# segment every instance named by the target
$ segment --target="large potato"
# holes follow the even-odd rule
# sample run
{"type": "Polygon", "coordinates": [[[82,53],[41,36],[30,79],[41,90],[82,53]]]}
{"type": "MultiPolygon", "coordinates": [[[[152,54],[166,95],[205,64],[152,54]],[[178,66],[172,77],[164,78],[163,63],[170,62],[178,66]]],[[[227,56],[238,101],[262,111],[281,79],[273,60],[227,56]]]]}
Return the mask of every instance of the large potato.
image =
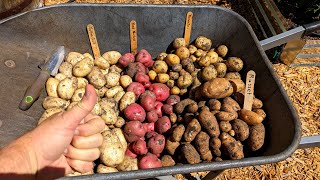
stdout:
{"type": "Polygon", "coordinates": [[[94,65],[95,65],[101,69],[104,70],[109,68],[110,66],[109,62],[103,57],[102,56],[100,57],[94,61],[94,65]]]}
{"type": "Polygon", "coordinates": [[[86,76],[92,71],[94,64],[92,60],[88,58],[85,58],[79,61],[79,62],[75,64],[72,70],[73,75],[77,77],[82,77],[86,76]]]}
{"type": "Polygon", "coordinates": [[[230,96],[233,92],[233,88],[231,84],[227,79],[223,78],[215,78],[205,83],[202,87],[202,93],[205,97],[210,98],[218,99],[220,98],[224,98],[230,96]]]}
{"type": "Polygon", "coordinates": [[[99,89],[103,87],[106,83],[106,81],[105,77],[102,73],[100,69],[96,67],[94,67],[87,77],[91,85],[92,84],[95,88],[99,89]]]}
{"type": "Polygon", "coordinates": [[[73,95],[71,99],[72,99],[72,102],[77,102],[81,101],[81,100],[83,97],[85,92],[85,88],[80,88],[76,90],[73,95]]]}
{"type": "Polygon", "coordinates": [[[38,122],[38,126],[40,124],[45,120],[55,114],[63,111],[63,109],[61,108],[50,108],[52,109],[48,109],[43,113],[38,122]]]}
{"type": "Polygon", "coordinates": [[[133,93],[135,92],[126,92],[123,96],[120,101],[119,108],[120,111],[123,111],[126,107],[135,102],[136,98],[135,94],[133,93]]]}
{"type": "Polygon", "coordinates": [[[84,55],[80,54],[82,53],[75,52],[71,52],[67,55],[66,60],[66,62],[68,62],[72,64],[72,66],[73,66],[82,59],[84,58],[84,55]]]}
{"type": "Polygon", "coordinates": [[[73,77],[68,77],[61,81],[60,82],[57,89],[59,97],[66,100],[70,100],[72,97],[78,85],[77,84],[77,78],[73,77]]]}
{"type": "Polygon", "coordinates": [[[77,78],[78,82],[78,88],[85,88],[87,85],[88,84],[88,80],[84,78],[77,78]]]}
{"type": "Polygon", "coordinates": [[[134,157],[128,156],[127,155],[124,157],[124,161],[120,164],[117,167],[117,169],[121,171],[125,171],[138,170],[138,162],[137,158],[132,158],[134,157]]]}
{"type": "Polygon", "coordinates": [[[60,98],[56,97],[51,97],[49,96],[44,99],[43,104],[44,109],[59,108],[66,109],[70,103],[70,102],[60,98]]]}
{"type": "Polygon", "coordinates": [[[107,52],[102,55],[104,59],[105,58],[108,62],[108,63],[112,65],[116,64],[121,56],[121,54],[119,52],[115,51],[109,51],[107,52]]]}
{"type": "Polygon", "coordinates": [[[120,74],[116,72],[111,72],[109,73],[105,76],[106,80],[106,87],[109,88],[113,87],[119,84],[120,76],[120,74]]]}
{"type": "Polygon", "coordinates": [[[214,64],[218,62],[219,61],[218,58],[218,54],[215,52],[209,52],[205,55],[208,56],[210,59],[211,64],[214,64]]]}
{"type": "Polygon", "coordinates": [[[59,68],[59,72],[67,76],[67,77],[71,77],[72,75],[72,67],[73,67],[71,63],[67,62],[63,62],[60,66],[59,68]]]}
{"type": "Polygon", "coordinates": [[[60,81],[57,79],[51,77],[47,80],[46,85],[46,89],[48,96],[54,97],[58,97],[58,95],[57,88],[60,81]]]}

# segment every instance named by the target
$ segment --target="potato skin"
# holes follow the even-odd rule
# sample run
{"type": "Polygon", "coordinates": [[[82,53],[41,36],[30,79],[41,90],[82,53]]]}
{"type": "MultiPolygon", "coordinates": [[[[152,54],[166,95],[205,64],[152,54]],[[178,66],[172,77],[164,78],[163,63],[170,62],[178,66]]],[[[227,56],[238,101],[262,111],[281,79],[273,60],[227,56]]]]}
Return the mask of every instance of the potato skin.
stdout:
{"type": "Polygon", "coordinates": [[[135,158],[125,155],[123,162],[118,165],[117,168],[117,169],[121,171],[125,171],[138,170],[138,162],[137,158],[135,158]]]}
{"type": "Polygon", "coordinates": [[[136,97],[134,93],[135,92],[126,92],[121,99],[120,102],[119,106],[119,110],[122,111],[128,106],[136,101],[136,97]]]}
{"type": "Polygon", "coordinates": [[[48,96],[54,97],[58,97],[58,95],[57,88],[60,81],[57,79],[51,77],[47,80],[46,85],[46,89],[48,96]]]}
{"type": "Polygon", "coordinates": [[[90,59],[89,58],[85,58],[81,60],[75,64],[72,70],[72,74],[77,77],[84,77],[88,75],[92,70],[94,66],[94,62],[90,59]]]}
{"type": "Polygon", "coordinates": [[[176,38],[173,42],[173,46],[176,50],[177,49],[181,47],[185,47],[186,45],[185,39],[183,38],[176,38]]]}
{"type": "Polygon", "coordinates": [[[231,136],[228,133],[222,132],[220,136],[220,140],[221,140],[222,147],[225,152],[230,158],[231,159],[240,159],[244,158],[243,147],[239,141],[237,141],[231,136]]]}
{"type": "Polygon", "coordinates": [[[176,51],[176,55],[181,59],[188,58],[190,55],[189,49],[185,47],[179,47],[176,51]]]}
{"type": "Polygon", "coordinates": [[[165,155],[163,156],[162,156],[161,160],[163,168],[164,167],[174,166],[175,165],[175,161],[173,159],[170,155],[165,155]]]}
{"type": "Polygon", "coordinates": [[[174,65],[180,64],[180,60],[179,56],[178,56],[175,54],[168,54],[164,60],[169,66],[173,66],[174,65]]]}
{"type": "Polygon", "coordinates": [[[204,81],[208,81],[213,79],[217,77],[217,72],[213,65],[209,65],[211,66],[208,66],[202,69],[201,73],[201,77],[204,81]]]}
{"type": "Polygon", "coordinates": [[[70,100],[72,97],[78,85],[77,84],[77,78],[73,77],[72,78],[68,77],[58,83],[59,84],[57,90],[59,97],[66,100],[70,100]]]}
{"type": "Polygon", "coordinates": [[[212,41],[209,39],[203,36],[199,36],[197,39],[196,37],[195,44],[196,47],[201,49],[205,51],[209,51],[212,45],[212,41]]]}
{"type": "Polygon", "coordinates": [[[237,72],[228,72],[227,74],[226,72],[225,78],[230,79],[241,79],[241,75],[237,72]]]}
{"type": "Polygon", "coordinates": [[[87,86],[88,82],[88,80],[84,78],[77,78],[78,82],[78,86],[76,87],[79,88],[77,89],[84,88],[87,86]]]}
{"type": "Polygon", "coordinates": [[[261,100],[257,98],[254,98],[253,101],[252,108],[257,109],[259,109],[263,107],[263,104],[261,100]]]}
{"type": "Polygon", "coordinates": [[[227,97],[223,99],[221,110],[223,111],[230,112],[236,112],[240,110],[241,108],[239,104],[233,99],[231,97],[227,97]]]}
{"type": "Polygon", "coordinates": [[[106,82],[106,87],[109,88],[113,87],[119,84],[120,76],[120,74],[116,72],[110,72],[105,76],[106,82]]]}
{"type": "Polygon", "coordinates": [[[219,111],[221,108],[221,102],[215,99],[210,99],[208,102],[208,106],[211,111],[219,111]]]}
{"type": "Polygon", "coordinates": [[[231,84],[227,79],[223,78],[216,78],[206,82],[202,87],[202,95],[203,95],[208,98],[216,98],[214,99],[224,98],[230,96],[233,92],[233,88],[231,84]]]}
{"type": "Polygon", "coordinates": [[[185,141],[190,142],[194,140],[196,136],[201,130],[201,126],[197,119],[192,119],[188,124],[184,133],[184,137],[185,141]]]}
{"type": "Polygon", "coordinates": [[[215,117],[211,112],[206,109],[202,109],[202,110],[199,114],[199,121],[201,125],[206,131],[209,135],[211,137],[218,137],[220,133],[219,126],[217,121],[215,117]]]}
{"type": "Polygon", "coordinates": [[[165,148],[165,149],[170,155],[174,155],[176,150],[180,145],[180,143],[178,142],[174,142],[169,139],[166,139],[165,148]]]}
{"type": "Polygon", "coordinates": [[[249,136],[247,142],[248,146],[251,151],[256,151],[260,149],[263,146],[265,137],[265,128],[263,124],[261,123],[253,126],[250,126],[249,133],[250,131],[249,136]]]}
{"type": "Polygon", "coordinates": [[[191,145],[191,144],[187,143],[183,145],[181,149],[182,153],[189,164],[196,164],[201,162],[200,156],[196,149],[191,145]]]}
{"type": "Polygon", "coordinates": [[[227,46],[223,45],[219,45],[217,49],[216,48],[216,52],[217,52],[219,56],[224,57],[225,57],[228,52],[228,50],[227,46]]]}
{"type": "Polygon", "coordinates": [[[108,105],[100,104],[102,112],[101,113],[101,118],[104,120],[105,124],[110,125],[112,125],[116,123],[117,119],[117,115],[115,111],[112,107],[108,105]]]}
{"type": "Polygon", "coordinates": [[[207,161],[211,161],[212,160],[212,156],[211,152],[209,148],[209,142],[210,138],[208,134],[202,131],[196,136],[194,143],[195,141],[195,147],[199,153],[202,159],[203,160],[207,161]]]}
{"type": "Polygon", "coordinates": [[[216,116],[218,120],[223,121],[230,121],[238,118],[238,113],[236,112],[231,112],[221,111],[215,114],[215,116],[216,116]]]}
{"type": "Polygon", "coordinates": [[[77,102],[81,101],[81,100],[83,97],[85,92],[85,88],[80,88],[78,89],[74,92],[74,93],[72,97],[72,102],[77,102]]]}
{"type": "Polygon", "coordinates": [[[264,110],[262,109],[253,109],[252,111],[256,113],[262,117],[264,120],[266,118],[266,114],[264,110]]]}
{"type": "Polygon", "coordinates": [[[120,84],[123,88],[127,88],[132,82],[132,78],[130,76],[126,75],[123,75],[120,77],[120,81],[119,79],[120,84]]]}
{"type": "Polygon", "coordinates": [[[217,77],[221,78],[225,77],[225,76],[227,72],[227,65],[226,67],[225,63],[218,63],[214,64],[214,66],[217,72],[217,77]]]}
{"type": "Polygon", "coordinates": [[[152,68],[154,72],[155,71],[157,73],[166,73],[168,71],[168,67],[167,63],[163,61],[158,60],[156,61],[155,61],[152,68]]]}
{"type": "Polygon", "coordinates": [[[89,73],[87,77],[91,85],[92,84],[95,88],[99,89],[103,87],[106,83],[106,81],[105,77],[99,68],[95,67],[94,67],[90,73],[89,73]]]}
{"type": "Polygon", "coordinates": [[[105,53],[102,55],[103,58],[107,60],[107,62],[111,65],[113,65],[117,63],[121,56],[121,54],[119,52],[115,51],[109,51],[105,53]]]}
{"type": "Polygon", "coordinates": [[[215,138],[211,138],[209,142],[210,149],[219,149],[221,146],[221,140],[217,137],[213,137],[215,138]]]}
{"type": "Polygon", "coordinates": [[[70,52],[67,56],[65,61],[71,63],[72,65],[73,66],[82,59],[85,58],[83,57],[85,56],[80,53],[76,52],[70,52]]]}
{"type": "Polygon", "coordinates": [[[59,68],[59,72],[67,76],[67,77],[71,77],[72,75],[72,69],[73,67],[71,63],[67,62],[63,62],[60,66],[59,68]]]}
{"type": "Polygon", "coordinates": [[[220,130],[223,132],[229,132],[232,128],[232,127],[229,121],[220,121],[219,124],[220,130]]]}
{"type": "Polygon", "coordinates": [[[186,73],[184,74],[178,78],[177,83],[178,87],[182,89],[188,88],[191,84],[192,84],[193,80],[192,76],[188,73],[186,73]]]}
{"type": "Polygon", "coordinates": [[[229,81],[233,87],[234,92],[243,92],[241,91],[245,90],[245,83],[240,79],[229,79],[229,81]]]}
{"type": "Polygon", "coordinates": [[[102,164],[99,164],[97,168],[97,173],[107,173],[118,172],[118,170],[117,169],[113,167],[109,167],[102,164]]]}
{"type": "Polygon", "coordinates": [[[235,138],[240,141],[242,141],[246,140],[249,136],[249,126],[243,121],[239,119],[238,119],[231,121],[232,128],[235,132],[235,138]]]}
{"type": "Polygon", "coordinates": [[[180,142],[182,138],[185,131],[185,128],[183,124],[181,124],[177,126],[172,130],[171,140],[176,142],[180,142]]]}
{"type": "Polygon", "coordinates": [[[242,109],[238,112],[239,114],[239,118],[244,121],[249,125],[255,125],[259,124],[263,121],[263,117],[256,113],[255,112],[244,109],[242,109]]]}
{"type": "Polygon", "coordinates": [[[233,72],[236,71],[236,72],[240,71],[243,67],[243,65],[244,65],[242,60],[240,58],[236,57],[229,57],[226,62],[226,63],[228,70],[229,71],[233,72]]]}

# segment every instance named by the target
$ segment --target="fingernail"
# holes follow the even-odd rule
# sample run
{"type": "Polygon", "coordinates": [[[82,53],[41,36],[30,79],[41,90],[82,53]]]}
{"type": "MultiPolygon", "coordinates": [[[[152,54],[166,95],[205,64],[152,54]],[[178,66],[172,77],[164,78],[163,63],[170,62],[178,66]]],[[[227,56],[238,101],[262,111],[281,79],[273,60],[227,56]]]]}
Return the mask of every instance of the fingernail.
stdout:
{"type": "Polygon", "coordinates": [[[77,128],[74,132],[74,135],[79,135],[79,130],[77,128]]]}

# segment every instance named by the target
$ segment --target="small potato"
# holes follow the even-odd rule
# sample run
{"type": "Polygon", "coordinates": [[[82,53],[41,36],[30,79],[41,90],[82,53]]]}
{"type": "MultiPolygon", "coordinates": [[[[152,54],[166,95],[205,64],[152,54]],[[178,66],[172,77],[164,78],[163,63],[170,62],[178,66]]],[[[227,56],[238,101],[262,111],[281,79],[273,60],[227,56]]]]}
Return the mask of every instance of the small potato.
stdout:
{"type": "Polygon", "coordinates": [[[229,71],[233,72],[237,72],[241,70],[242,69],[244,64],[242,60],[240,58],[234,57],[229,57],[226,62],[226,63],[228,70],[229,71]]]}
{"type": "Polygon", "coordinates": [[[154,62],[153,67],[152,69],[157,73],[166,73],[168,70],[168,66],[166,62],[157,60],[157,61],[154,62]]]}
{"type": "Polygon", "coordinates": [[[176,55],[181,59],[188,58],[190,55],[189,49],[185,47],[181,47],[176,50],[176,55]]]}
{"type": "Polygon", "coordinates": [[[180,76],[178,72],[169,72],[169,75],[170,79],[175,80],[177,80],[179,77],[180,76]]]}
{"type": "Polygon", "coordinates": [[[174,166],[175,165],[175,161],[173,159],[170,155],[164,155],[163,157],[162,155],[161,162],[163,167],[167,167],[174,166]]]}
{"type": "Polygon", "coordinates": [[[172,95],[176,95],[180,94],[180,88],[176,86],[172,87],[170,92],[172,95]]]}
{"type": "Polygon", "coordinates": [[[218,54],[215,52],[209,52],[205,55],[208,56],[210,59],[211,64],[214,64],[218,62],[218,54]]]}
{"type": "Polygon", "coordinates": [[[227,74],[226,72],[225,78],[230,79],[241,79],[241,75],[237,72],[228,72],[227,74]]]}
{"type": "Polygon", "coordinates": [[[85,58],[79,61],[79,62],[75,64],[72,70],[73,75],[77,77],[84,77],[88,75],[92,70],[94,65],[94,63],[91,59],[87,58],[85,58]]]}
{"type": "Polygon", "coordinates": [[[157,74],[154,70],[150,70],[148,73],[148,75],[150,79],[151,81],[152,79],[152,81],[156,79],[157,74]]]}
{"type": "Polygon", "coordinates": [[[113,108],[107,105],[102,105],[100,102],[101,110],[102,110],[101,114],[101,118],[104,120],[105,124],[110,125],[112,125],[116,123],[117,119],[117,115],[113,108]]]}
{"type": "Polygon", "coordinates": [[[257,109],[259,109],[263,107],[263,104],[261,100],[257,98],[254,98],[253,101],[252,108],[257,109]]]}
{"type": "Polygon", "coordinates": [[[237,112],[231,112],[221,111],[216,114],[215,115],[217,118],[218,119],[221,121],[230,121],[238,118],[238,116],[237,112]]]}
{"type": "Polygon", "coordinates": [[[168,74],[165,74],[162,73],[158,74],[156,78],[156,82],[163,83],[164,83],[168,82],[170,78],[168,74]]]}
{"type": "Polygon", "coordinates": [[[227,55],[228,51],[228,50],[227,46],[223,45],[219,45],[217,49],[216,48],[216,52],[217,52],[219,56],[224,57],[227,55]]]}
{"type": "Polygon", "coordinates": [[[167,152],[171,155],[174,155],[175,153],[175,152],[179,146],[181,144],[178,142],[174,142],[169,139],[166,139],[165,148],[167,152]]]}
{"type": "Polygon", "coordinates": [[[97,173],[107,173],[118,172],[118,170],[117,169],[113,167],[109,167],[102,164],[99,164],[97,168],[97,173]]]}
{"type": "Polygon", "coordinates": [[[94,59],[92,55],[88,53],[84,53],[83,56],[92,60],[93,62],[94,60],[94,59]]]}
{"type": "Polygon", "coordinates": [[[97,102],[94,107],[92,111],[90,112],[94,115],[100,116],[102,111],[101,108],[100,104],[98,103],[100,102],[97,102]]]}
{"type": "Polygon", "coordinates": [[[203,69],[201,72],[201,77],[204,81],[208,81],[217,77],[217,72],[213,65],[209,65],[211,66],[208,66],[204,68],[203,69]]]}
{"type": "Polygon", "coordinates": [[[188,73],[186,73],[184,74],[178,78],[177,83],[178,87],[182,89],[184,89],[188,87],[192,84],[193,80],[192,76],[188,73]]]}
{"type": "Polygon", "coordinates": [[[221,107],[221,102],[215,99],[210,99],[208,102],[208,106],[211,111],[219,111],[221,107]]]}
{"type": "Polygon", "coordinates": [[[105,77],[102,73],[100,69],[96,67],[94,67],[90,73],[89,73],[87,77],[91,85],[92,84],[95,88],[99,89],[103,87],[106,83],[106,81],[105,77]]]}
{"type": "Polygon", "coordinates": [[[210,138],[208,134],[202,131],[196,136],[196,137],[194,141],[195,148],[196,148],[200,155],[202,160],[207,161],[211,161],[212,159],[212,154],[209,148],[209,142],[210,138]]]}
{"type": "Polygon", "coordinates": [[[243,92],[241,91],[245,90],[245,83],[240,79],[229,79],[229,81],[233,87],[233,91],[236,92],[243,92]]]}
{"type": "Polygon", "coordinates": [[[56,79],[60,81],[64,80],[67,76],[61,73],[57,73],[55,76],[55,80],[56,79]]]}
{"type": "Polygon", "coordinates": [[[59,97],[66,100],[70,100],[72,97],[78,85],[77,84],[77,78],[73,77],[72,78],[68,77],[58,83],[59,84],[57,90],[59,97]]]}
{"type": "Polygon", "coordinates": [[[201,49],[205,51],[209,51],[212,45],[212,41],[209,39],[203,36],[199,36],[195,41],[195,45],[196,47],[201,49]]]}
{"type": "Polygon", "coordinates": [[[111,88],[117,85],[118,85],[120,78],[120,74],[115,72],[111,72],[109,73],[105,76],[106,82],[106,86],[107,88],[111,88]]]}
{"type": "Polygon", "coordinates": [[[166,58],[167,54],[168,53],[163,53],[165,52],[161,53],[157,56],[156,60],[161,60],[162,61],[166,58]]]}
{"type": "Polygon", "coordinates": [[[135,92],[126,92],[121,99],[120,102],[119,106],[119,110],[122,111],[128,106],[136,101],[136,97],[134,93],[135,92]]]}
{"type": "Polygon", "coordinates": [[[124,91],[121,91],[117,93],[114,97],[114,99],[117,101],[115,102],[119,102],[125,93],[124,91]]]}
{"type": "Polygon", "coordinates": [[[198,58],[202,57],[206,55],[206,52],[201,49],[197,49],[194,53],[195,57],[198,58]]]}
{"type": "Polygon", "coordinates": [[[198,120],[196,119],[192,119],[188,124],[184,133],[184,137],[185,141],[190,142],[194,140],[196,136],[201,130],[201,126],[198,120]]]}
{"type": "Polygon", "coordinates": [[[264,110],[262,109],[253,109],[252,111],[256,113],[262,117],[264,120],[266,118],[266,114],[264,110]]]}
{"type": "Polygon", "coordinates": [[[43,113],[38,122],[38,126],[40,124],[45,120],[55,114],[63,111],[63,109],[61,108],[50,108],[52,109],[48,109],[43,113]]]}
{"type": "Polygon", "coordinates": [[[196,149],[191,145],[191,144],[187,143],[183,145],[181,149],[182,153],[189,164],[196,164],[201,162],[200,156],[196,149]]]}
{"type": "Polygon", "coordinates": [[[118,165],[117,168],[117,169],[121,171],[125,171],[138,170],[138,162],[137,158],[134,158],[130,156],[125,155],[123,162],[118,165]]]}
{"type": "Polygon", "coordinates": [[[106,92],[108,89],[109,88],[103,87],[99,89],[96,89],[96,94],[97,92],[98,97],[103,98],[104,97],[106,92]]]}
{"type": "Polygon", "coordinates": [[[250,126],[249,133],[250,131],[247,141],[248,146],[251,151],[256,151],[260,149],[263,146],[265,137],[265,128],[263,124],[262,123],[252,126],[250,126]]]}
{"type": "Polygon", "coordinates": [[[47,80],[46,85],[46,89],[48,96],[54,97],[58,97],[57,88],[60,81],[57,79],[51,77],[47,80]]]}
{"type": "Polygon", "coordinates": [[[67,77],[71,77],[72,75],[72,68],[73,68],[71,63],[67,62],[63,62],[60,66],[59,68],[59,72],[67,76],[67,77]]]}
{"type": "Polygon", "coordinates": [[[244,109],[241,109],[239,112],[239,118],[244,121],[249,125],[255,125],[259,124],[264,120],[263,117],[256,113],[252,111],[244,109]]]}
{"type": "Polygon", "coordinates": [[[221,146],[221,140],[217,137],[213,137],[215,138],[211,138],[209,143],[210,149],[219,149],[221,146]]]}
{"type": "Polygon", "coordinates": [[[164,60],[169,66],[174,66],[172,65],[180,64],[180,60],[179,56],[178,56],[174,54],[168,54],[164,60]]]}
{"type": "Polygon", "coordinates": [[[87,86],[88,82],[88,80],[84,78],[77,78],[78,84],[78,89],[83,88],[85,88],[87,86]]]}
{"type": "Polygon", "coordinates": [[[119,52],[115,51],[109,51],[105,53],[102,55],[103,58],[107,60],[107,62],[111,65],[113,65],[117,63],[121,56],[121,54],[119,52]]]}
{"type": "Polygon", "coordinates": [[[192,62],[188,64],[185,68],[185,70],[191,74],[192,73],[195,71],[195,66],[192,62]]]}
{"type": "Polygon", "coordinates": [[[246,140],[249,136],[249,126],[243,121],[239,119],[237,119],[232,121],[231,120],[232,129],[234,130],[235,134],[235,138],[240,141],[242,141],[246,140]]]}
{"type": "Polygon", "coordinates": [[[44,109],[60,108],[64,109],[68,108],[67,107],[70,103],[70,102],[57,97],[51,97],[49,96],[44,99],[43,104],[44,109]]]}
{"type": "MultiPolygon", "coordinates": [[[[175,81],[173,80],[168,80],[167,83],[166,83],[169,88],[173,88],[175,84],[175,81]]],[[[168,76],[169,78],[169,75],[168,76]]]]}
{"type": "Polygon", "coordinates": [[[123,71],[123,67],[122,69],[119,65],[113,65],[109,68],[109,72],[112,72],[119,73],[119,74],[123,71]]]}
{"type": "Polygon", "coordinates": [[[224,77],[225,77],[227,70],[227,66],[223,63],[217,63],[215,64],[214,65],[214,66],[217,71],[217,77],[223,78],[224,77]]]}
{"type": "Polygon", "coordinates": [[[73,103],[74,102],[78,102],[82,100],[80,99],[82,99],[85,92],[85,88],[80,88],[76,90],[75,91],[71,99],[73,103]]]}
{"type": "Polygon", "coordinates": [[[130,76],[126,75],[123,75],[121,76],[119,82],[120,80],[120,84],[123,88],[127,88],[132,82],[132,78],[130,76]]]}
{"type": "Polygon", "coordinates": [[[73,67],[77,62],[78,62],[84,58],[84,54],[83,56],[81,53],[75,52],[70,52],[67,56],[65,61],[71,63],[73,67]]]}
{"type": "Polygon", "coordinates": [[[123,91],[124,89],[120,86],[115,86],[107,90],[105,96],[108,98],[112,98],[119,92],[123,91]]]}
{"type": "Polygon", "coordinates": [[[220,130],[224,132],[229,132],[232,128],[232,127],[229,121],[220,121],[219,124],[220,130]]]}
{"type": "Polygon", "coordinates": [[[190,58],[192,61],[192,62],[196,62],[197,60],[197,58],[193,55],[191,55],[190,58]]]}
{"type": "Polygon", "coordinates": [[[191,55],[195,53],[197,49],[194,45],[189,45],[188,48],[191,55]]]}
{"type": "Polygon", "coordinates": [[[184,134],[185,130],[185,128],[183,124],[181,124],[177,126],[172,130],[171,140],[175,142],[180,142],[184,134]]]}
{"type": "Polygon", "coordinates": [[[208,56],[204,56],[202,57],[201,57],[198,63],[200,66],[205,67],[209,66],[211,63],[211,58],[208,56]]]}
{"type": "Polygon", "coordinates": [[[125,123],[125,120],[121,117],[119,116],[117,119],[117,120],[115,124],[116,127],[119,128],[123,127],[125,123]]]}
{"type": "Polygon", "coordinates": [[[186,45],[185,39],[183,38],[176,38],[173,42],[173,46],[176,50],[177,49],[181,47],[185,47],[186,45]]]}
{"type": "Polygon", "coordinates": [[[95,66],[99,67],[101,69],[105,70],[109,68],[110,66],[109,62],[103,57],[102,56],[93,61],[95,66]]]}
{"type": "Polygon", "coordinates": [[[180,72],[182,69],[182,65],[180,64],[175,64],[177,65],[173,65],[171,68],[172,70],[176,72],[180,72]]]}

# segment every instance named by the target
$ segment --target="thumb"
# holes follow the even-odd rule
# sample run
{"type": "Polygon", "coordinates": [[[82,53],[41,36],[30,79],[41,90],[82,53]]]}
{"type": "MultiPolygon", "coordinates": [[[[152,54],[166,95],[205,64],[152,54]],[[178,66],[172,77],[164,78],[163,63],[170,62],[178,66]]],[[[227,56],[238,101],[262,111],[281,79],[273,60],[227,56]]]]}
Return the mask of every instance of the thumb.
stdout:
{"type": "Polygon", "coordinates": [[[65,126],[69,128],[75,129],[84,118],[91,112],[95,105],[97,101],[97,95],[95,90],[93,86],[89,84],[86,86],[86,90],[84,95],[82,99],[79,103],[69,110],[64,112],[63,112],[62,116],[64,121],[65,126]]]}

